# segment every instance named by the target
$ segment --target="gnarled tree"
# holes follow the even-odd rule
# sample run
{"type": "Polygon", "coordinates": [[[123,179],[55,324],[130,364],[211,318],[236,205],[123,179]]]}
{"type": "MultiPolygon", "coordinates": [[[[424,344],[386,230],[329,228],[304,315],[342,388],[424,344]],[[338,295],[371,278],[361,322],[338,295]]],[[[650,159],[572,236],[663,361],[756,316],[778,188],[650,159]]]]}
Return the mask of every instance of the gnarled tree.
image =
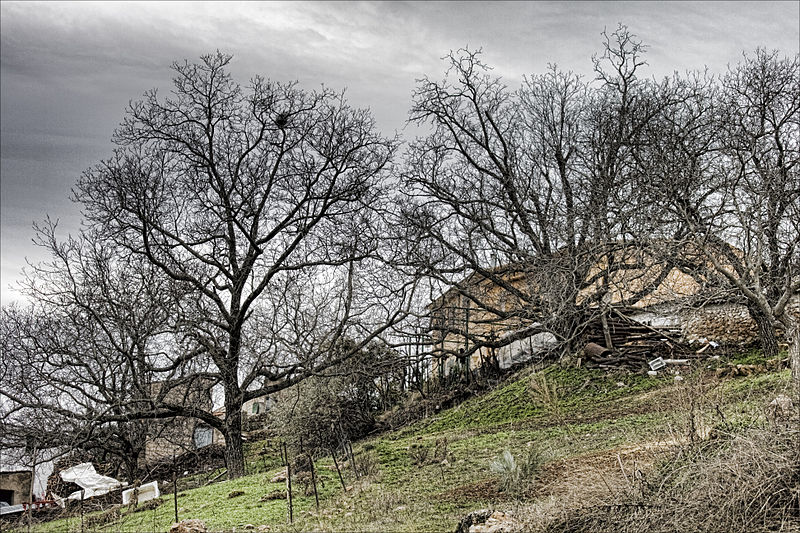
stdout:
{"type": "Polygon", "coordinates": [[[636,253],[651,244],[643,236],[643,200],[633,186],[635,154],[646,127],[671,99],[670,87],[640,78],[644,48],[623,25],[606,37],[603,56],[595,58],[596,84],[587,84],[574,74],[552,67],[547,73],[528,77],[520,89],[512,92],[481,63],[479,53],[465,51],[447,56],[448,72],[442,81],[422,80],[415,93],[410,121],[431,126],[434,132],[411,145],[405,174],[409,198],[406,218],[422,243],[419,256],[429,275],[462,300],[457,311],[483,326],[480,331],[465,331],[467,321],[440,316],[435,329],[452,332],[466,339],[463,356],[484,346],[500,346],[539,332],[553,333],[563,349],[571,350],[589,317],[603,312],[612,278],[622,272],[647,272],[647,279],[615,302],[620,305],[632,305],[653,289],[672,266],[642,262],[648,254],[636,253]],[[497,340],[486,334],[495,322],[499,331],[517,330],[497,340]]]}
{"type": "Polygon", "coordinates": [[[744,304],[755,322],[765,355],[773,358],[778,352],[777,328],[783,329],[790,349],[796,397],[800,398],[800,335],[797,324],[798,295],[800,287],[800,93],[800,63],[797,56],[784,58],[760,49],[753,55],[748,55],[718,80],[695,76],[679,82],[681,98],[656,121],[648,133],[652,141],[639,159],[644,179],[637,184],[643,194],[653,199],[655,218],[661,226],[684,228],[677,236],[695,256],[695,275],[725,292],[729,300],[744,304]]]}
{"type": "MultiPolygon", "coordinates": [[[[126,415],[131,418],[195,417],[218,429],[225,437],[228,475],[233,478],[244,474],[241,434],[241,407],[245,401],[276,392],[353,355],[401,318],[414,284],[401,276],[393,280],[387,250],[382,248],[383,221],[379,215],[385,198],[382,178],[391,165],[398,141],[380,136],[368,111],[350,108],[342,95],[326,89],[314,92],[257,77],[245,88],[233,81],[226,68],[231,58],[219,53],[203,57],[201,63],[174,63],[174,87],[170,95],[162,99],[155,89],[131,105],[113,140],[118,146],[112,157],[84,173],[74,191],[89,230],[117,251],[141,258],[178,289],[182,321],[173,329],[167,366],[185,380],[194,378],[219,385],[225,417],[215,417],[210,409],[179,405],[164,397],[126,415]],[[351,352],[332,355],[330,348],[344,338],[356,339],[351,352]]],[[[163,360],[149,359],[148,366],[158,381],[163,360]]]]}

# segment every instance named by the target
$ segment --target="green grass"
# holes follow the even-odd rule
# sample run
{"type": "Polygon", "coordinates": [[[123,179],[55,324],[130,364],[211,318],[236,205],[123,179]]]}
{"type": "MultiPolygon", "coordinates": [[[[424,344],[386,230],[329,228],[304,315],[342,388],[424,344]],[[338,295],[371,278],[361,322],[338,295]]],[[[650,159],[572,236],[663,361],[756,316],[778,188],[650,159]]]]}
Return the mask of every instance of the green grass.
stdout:
{"type": "MultiPolygon", "coordinates": [[[[262,496],[276,490],[285,491],[285,482],[269,483],[273,473],[262,473],[250,475],[234,480],[217,483],[204,487],[178,493],[178,518],[197,518],[203,520],[212,531],[240,529],[247,524],[276,524],[285,523],[287,519],[286,500],[259,501],[262,496]],[[230,493],[241,490],[243,494],[229,499],[230,493]]],[[[174,502],[172,494],[163,495],[163,503],[156,509],[127,514],[122,520],[103,526],[95,526],[88,530],[97,531],[132,532],[167,531],[174,520],[174,502]]],[[[341,490],[336,474],[325,468],[322,462],[319,469],[319,476],[325,487],[318,480],[320,497],[324,499],[341,490]]],[[[81,532],[81,517],[74,517],[69,519],[50,522],[37,526],[36,531],[49,532],[81,532]]],[[[304,496],[301,489],[293,491],[294,512],[299,514],[314,509],[314,496],[304,496]]],[[[88,513],[84,518],[87,523],[100,513],[88,513]]]]}
{"type": "MultiPolygon", "coordinates": [[[[730,364],[764,364],[767,359],[764,355],[761,349],[754,348],[734,355],[727,359],[730,364]]],[[[785,352],[780,356],[785,358],[785,352]]]]}
{"type": "MultiPolygon", "coordinates": [[[[685,375],[682,382],[675,383],[671,376],[657,377],[552,366],[537,374],[523,371],[494,390],[404,428],[360,442],[354,447],[357,457],[372,456],[377,464],[377,471],[366,479],[356,479],[350,469],[344,471],[350,491],[343,491],[329,457],[319,462],[321,510],[317,514],[313,498],[295,490],[294,524],[288,525],[286,499],[260,502],[261,496],[275,490],[285,491],[285,483],[268,483],[280,464],[278,451],[258,442],[246,446],[248,476],[178,493],[179,518],[201,518],[212,531],[241,531],[244,524],[269,525],[272,531],[451,531],[465,513],[483,507],[511,508],[509,497],[493,488],[498,476],[490,471],[488,463],[506,449],[520,462],[533,450],[545,464],[559,465],[562,460],[579,461],[597,454],[614,453],[624,446],[664,441],[687,435],[689,412],[695,412],[696,423],[729,429],[762,418],[765,402],[788,385],[789,371],[766,373],[717,381],[712,370],[701,369],[685,375]],[[428,449],[427,461],[419,462],[420,449],[428,449]],[[243,491],[245,495],[227,498],[235,490],[243,491]]],[[[167,531],[174,518],[172,496],[168,495],[157,509],[130,515],[98,531],[167,531]]],[[[81,531],[79,518],[40,525],[35,531],[81,531]]],[[[753,360],[757,355],[742,356],[753,360]]]]}
{"type": "Polygon", "coordinates": [[[546,420],[557,410],[564,415],[581,415],[596,408],[599,402],[606,406],[614,401],[663,386],[671,382],[669,378],[634,374],[611,373],[600,370],[565,368],[552,366],[538,373],[556,392],[556,400],[551,403],[542,402],[530,385],[535,374],[523,371],[518,378],[510,380],[498,388],[484,395],[472,398],[451,409],[442,412],[431,418],[412,425],[399,432],[403,434],[435,433],[442,431],[496,426],[505,424],[534,423],[538,420],[546,420]]]}

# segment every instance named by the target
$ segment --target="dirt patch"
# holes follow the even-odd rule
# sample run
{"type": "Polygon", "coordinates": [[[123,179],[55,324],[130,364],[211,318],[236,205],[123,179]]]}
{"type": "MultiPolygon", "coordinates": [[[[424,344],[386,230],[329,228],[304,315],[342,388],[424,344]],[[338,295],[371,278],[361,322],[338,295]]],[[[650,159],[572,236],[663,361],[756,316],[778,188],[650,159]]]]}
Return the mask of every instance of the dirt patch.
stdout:
{"type": "MultiPolygon", "coordinates": [[[[537,499],[556,498],[560,500],[605,500],[612,501],[615,495],[627,489],[633,484],[641,481],[655,462],[665,456],[677,443],[673,441],[655,441],[600,451],[551,462],[543,466],[539,474],[523,499],[537,499]]],[[[512,496],[499,490],[498,479],[484,479],[441,492],[434,497],[438,500],[445,502],[462,503],[466,501],[481,502],[494,502],[512,501],[512,496]]]]}
{"type": "Polygon", "coordinates": [[[462,503],[465,501],[502,501],[510,499],[508,495],[499,490],[498,481],[495,479],[487,479],[476,482],[459,486],[447,491],[441,492],[434,497],[440,501],[447,502],[462,503]]]}
{"type": "Polygon", "coordinates": [[[672,441],[656,441],[606,450],[560,460],[549,463],[544,466],[534,486],[534,492],[537,497],[555,496],[560,497],[574,496],[578,491],[581,495],[581,499],[597,498],[606,499],[640,481],[646,474],[648,469],[679,443],[672,441]]]}

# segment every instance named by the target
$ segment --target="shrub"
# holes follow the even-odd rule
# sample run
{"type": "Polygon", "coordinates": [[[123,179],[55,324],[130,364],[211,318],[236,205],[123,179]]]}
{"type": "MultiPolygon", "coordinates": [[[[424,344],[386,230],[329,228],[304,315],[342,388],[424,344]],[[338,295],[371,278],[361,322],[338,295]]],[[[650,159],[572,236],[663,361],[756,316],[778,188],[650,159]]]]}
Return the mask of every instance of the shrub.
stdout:
{"type": "Polygon", "coordinates": [[[504,450],[500,455],[491,462],[489,466],[491,471],[500,475],[500,487],[503,492],[512,492],[519,488],[521,477],[521,470],[513,456],[508,450],[504,450]]]}
{"type": "Polygon", "coordinates": [[[520,497],[527,491],[531,484],[538,474],[544,461],[543,456],[538,448],[531,446],[520,462],[507,450],[504,450],[502,454],[498,455],[490,464],[490,470],[500,476],[500,490],[507,493],[520,497]]]}
{"type": "Polygon", "coordinates": [[[408,454],[411,461],[413,465],[421,466],[427,464],[430,448],[426,446],[417,444],[412,444],[408,450],[408,454]]]}
{"type": "Polygon", "coordinates": [[[374,477],[380,472],[380,463],[376,454],[371,451],[361,452],[355,459],[357,467],[363,476],[368,477],[374,477]]]}

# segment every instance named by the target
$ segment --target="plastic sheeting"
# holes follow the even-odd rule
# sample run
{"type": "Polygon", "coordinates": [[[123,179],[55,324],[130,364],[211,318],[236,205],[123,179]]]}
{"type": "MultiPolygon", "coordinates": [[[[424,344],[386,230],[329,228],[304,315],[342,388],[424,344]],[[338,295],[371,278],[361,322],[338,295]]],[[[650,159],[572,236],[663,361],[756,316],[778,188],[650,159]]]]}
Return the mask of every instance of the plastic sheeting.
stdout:
{"type": "MultiPolygon", "coordinates": [[[[500,348],[496,351],[500,369],[506,369],[516,364],[530,360],[536,355],[542,354],[548,350],[558,345],[558,340],[552,333],[546,332],[531,335],[531,336],[516,340],[507,345],[500,348]]],[[[517,332],[509,332],[509,335],[517,332]]]]}
{"type": "Polygon", "coordinates": [[[110,477],[98,474],[91,463],[82,463],[60,472],[60,476],[64,482],[74,482],[81,487],[83,491],[76,491],[69,495],[66,499],[75,500],[81,500],[81,492],[83,492],[84,499],[105,494],[111,491],[121,487],[127,486],[127,484],[110,477]]]}

